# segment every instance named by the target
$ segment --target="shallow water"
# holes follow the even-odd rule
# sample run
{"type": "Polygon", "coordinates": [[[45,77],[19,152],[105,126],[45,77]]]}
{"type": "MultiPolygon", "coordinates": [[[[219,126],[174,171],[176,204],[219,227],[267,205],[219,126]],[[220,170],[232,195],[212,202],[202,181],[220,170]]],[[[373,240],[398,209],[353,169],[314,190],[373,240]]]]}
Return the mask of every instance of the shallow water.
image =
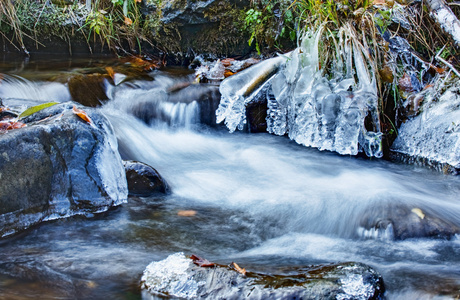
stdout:
{"type": "MultiPolygon", "coordinates": [[[[193,117],[173,125],[155,121],[149,126],[128,113],[141,101],[157,102],[160,94],[177,81],[190,80],[185,74],[179,79],[171,74],[158,71],[151,75],[158,79],[150,83],[141,82],[109,87],[112,99],[102,110],[112,122],[125,158],[138,160],[154,166],[171,186],[172,194],[153,198],[131,198],[127,204],[89,219],[77,217],[45,223],[20,235],[0,242],[0,298],[11,299],[45,298],[50,299],[85,298],[136,299],[141,297],[139,283],[142,272],[151,261],[160,260],[175,252],[193,253],[224,265],[234,261],[248,270],[270,273],[285,273],[292,267],[323,263],[354,261],[366,263],[375,268],[384,277],[387,299],[411,299],[456,298],[460,293],[460,238],[455,236],[452,240],[424,238],[396,241],[387,235],[364,237],[362,226],[364,216],[376,218],[400,206],[419,209],[460,227],[460,181],[458,177],[447,176],[421,168],[391,163],[376,159],[369,160],[323,152],[297,145],[286,138],[262,134],[228,133],[223,129],[200,126],[193,117]],[[196,216],[182,217],[177,214],[182,210],[196,210],[196,216]]],[[[0,88],[2,95],[16,92],[13,87],[6,88],[4,83],[0,88]]],[[[187,110],[194,101],[189,101],[180,109],[187,110]]],[[[21,87],[23,92],[33,94],[28,88],[21,87]]],[[[43,84],[29,83],[34,89],[43,84]]]]}

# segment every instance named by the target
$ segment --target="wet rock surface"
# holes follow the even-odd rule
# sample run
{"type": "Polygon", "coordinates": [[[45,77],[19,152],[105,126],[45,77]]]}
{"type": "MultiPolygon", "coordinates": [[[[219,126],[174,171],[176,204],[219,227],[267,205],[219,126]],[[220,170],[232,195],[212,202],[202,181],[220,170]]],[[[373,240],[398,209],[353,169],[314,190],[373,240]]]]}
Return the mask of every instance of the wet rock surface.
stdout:
{"type": "Polygon", "coordinates": [[[366,238],[374,238],[402,240],[412,238],[438,238],[449,239],[460,233],[460,228],[449,220],[438,217],[435,212],[429,212],[416,207],[411,207],[400,205],[396,205],[385,208],[381,207],[374,208],[381,213],[377,214],[370,212],[368,216],[364,215],[361,225],[363,226],[361,235],[366,238]]]}
{"type": "Polygon", "coordinates": [[[148,165],[141,162],[133,161],[124,161],[123,163],[125,168],[129,195],[132,196],[148,197],[160,193],[169,193],[169,187],[165,180],[161,176],[154,168],[148,165]]]}
{"type": "Polygon", "coordinates": [[[109,77],[105,75],[97,74],[90,74],[88,75],[77,75],[71,78],[68,82],[68,88],[73,100],[83,105],[91,107],[96,107],[100,106],[103,102],[109,100],[105,92],[104,81],[109,77]]]}
{"type": "Polygon", "coordinates": [[[220,98],[220,94],[218,90],[218,86],[205,84],[192,84],[188,83],[182,87],[162,93],[154,99],[145,99],[145,101],[141,101],[133,107],[131,113],[148,124],[166,124],[173,127],[179,127],[183,126],[188,127],[192,125],[203,124],[211,126],[216,126],[216,121],[215,110],[217,109],[220,98]]]}
{"type": "Polygon", "coordinates": [[[229,266],[217,265],[201,259],[195,261],[187,257],[182,253],[176,253],[161,261],[151,263],[145,270],[141,280],[144,291],[144,299],[149,299],[149,295],[158,295],[191,299],[197,298],[216,299],[353,299],[382,299],[384,291],[383,281],[379,274],[371,268],[363,264],[353,262],[340,264],[314,266],[300,270],[296,270],[288,275],[267,275],[251,272],[247,272],[236,265],[229,266]]]}
{"type": "Polygon", "coordinates": [[[91,124],[84,120],[73,112],[74,103],[65,103],[49,107],[21,120],[28,126],[23,128],[10,130],[0,136],[0,236],[5,236],[27,228],[42,221],[79,214],[89,214],[106,210],[110,207],[125,202],[127,198],[127,187],[125,174],[121,159],[117,150],[117,142],[107,119],[98,112],[88,109],[87,114],[91,119],[91,124]]]}

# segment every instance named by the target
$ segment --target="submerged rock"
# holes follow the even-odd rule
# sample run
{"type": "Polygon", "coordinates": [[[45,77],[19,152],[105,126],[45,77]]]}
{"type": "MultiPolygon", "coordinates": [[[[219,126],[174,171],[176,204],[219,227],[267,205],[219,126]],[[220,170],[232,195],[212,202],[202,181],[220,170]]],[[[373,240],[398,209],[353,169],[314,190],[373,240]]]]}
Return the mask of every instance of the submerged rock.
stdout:
{"type": "Polygon", "coordinates": [[[185,87],[159,93],[155,99],[148,98],[136,104],[132,109],[131,113],[148,124],[152,124],[161,125],[165,124],[172,127],[184,127],[188,128],[200,124],[204,124],[215,127],[216,123],[215,111],[217,108],[220,96],[217,86],[205,84],[190,84],[185,87]]]}
{"type": "Polygon", "coordinates": [[[296,270],[295,274],[283,275],[267,275],[245,271],[233,263],[233,267],[214,264],[204,260],[194,261],[181,253],[176,253],[161,261],[152,263],[145,269],[142,279],[143,299],[152,299],[151,295],[157,295],[192,299],[196,298],[215,299],[347,299],[383,299],[384,287],[383,280],[377,272],[368,266],[354,262],[339,264],[314,266],[300,270],[296,270]]]}
{"type": "Polygon", "coordinates": [[[447,91],[440,97],[431,101],[428,98],[422,108],[422,112],[417,116],[410,119],[401,125],[398,135],[391,148],[393,158],[407,162],[430,166],[436,169],[455,174],[460,173],[460,96],[458,93],[460,87],[454,87],[447,91]]]}
{"type": "Polygon", "coordinates": [[[152,167],[146,164],[140,162],[134,161],[123,161],[125,168],[129,195],[134,196],[146,197],[154,195],[158,193],[166,193],[170,190],[166,182],[156,170],[152,167]]]}
{"type": "Polygon", "coordinates": [[[108,100],[105,89],[104,85],[104,81],[111,77],[107,75],[97,74],[90,74],[86,75],[77,75],[71,78],[68,82],[68,88],[73,100],[83,105],[91,107],[96,107],[101,106],[103,102],[108,100]]]}
{"type": "Polygon", "coordinates": [[[364,238],[375,238],[385,240],[402,240],[410,238],[441,238],[448,239],[453,238],[456,234],[460,234],[460,226],[436,216],[435,213],[423,210],[417,207],[411,207],[400,205],[395,206],[383,207],[375,207],[374,211],[370,212],[368,215],[364,215],[361,222],[361,226],[358,233],[364,238]]]}
{"type": "Polygon", "coordinates": [[[11,130],[0,136],[0,237],[12,234],[43,221],[79,214],[89,215],[107,210],[109,207],[119,205],[127,200],[127,186],[124,168],[117,149],[117,142],[110,123],[102,114],[90,109],[86,111],[91,121],[90,123],[77,116],[72,109],[73,103],[63,103],[46,108],[22,120],[28,127],[11,130]]]}

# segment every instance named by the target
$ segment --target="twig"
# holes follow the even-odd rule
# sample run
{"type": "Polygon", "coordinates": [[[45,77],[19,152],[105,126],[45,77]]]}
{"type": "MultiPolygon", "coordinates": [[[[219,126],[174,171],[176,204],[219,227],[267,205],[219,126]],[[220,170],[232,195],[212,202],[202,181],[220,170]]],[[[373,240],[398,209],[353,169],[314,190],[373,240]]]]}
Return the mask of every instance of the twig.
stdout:
{"type": "Polygon", "coordinates": [[[459,77],[460,77],[460,72],[451,64],[439,56],[442,52],[446,46],[445,46],[436,54],[435,58],[439,61],[443,63],[447,66],[459,77]]]}

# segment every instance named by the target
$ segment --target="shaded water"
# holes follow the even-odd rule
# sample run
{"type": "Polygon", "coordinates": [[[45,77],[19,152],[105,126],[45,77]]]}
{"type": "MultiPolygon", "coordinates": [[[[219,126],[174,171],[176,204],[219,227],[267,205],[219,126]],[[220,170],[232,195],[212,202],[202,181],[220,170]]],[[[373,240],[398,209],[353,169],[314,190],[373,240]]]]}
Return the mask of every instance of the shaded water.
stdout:
{"type": "MultiPolygon", "coordinates": [[[[177,75],[158,71],[153,73],[154,81],[128,83],[115,87],[109,86],[110,102],[100,109],[111,119],[124,157],[145,162],[155,167],[171,186],[172,195],[153,198],[130,198],[127,204],[90,219],[78,217],[45,223],[18,236],[0,241],[0,298],[11,299],[41,298],[46,299],[78,298],[85,299],[140,299],[139,281],[144,268],[153,260],[160,260],[175,252],[198,255],[223,264],[234,261],[248,270],[271,273],[284,273],[288,267],[333,262],[357,261],[369,264],[383,275],[389,299],[454,298],[460,294],[460,237],[455,237],[450,240],[423,238],[399,241],[384,232],[374,233],[362,229],[366,219],[378,219],[401,207],[417,208],[427,214],[436,216],[456,226],[460,226],[460,178],[434,173],[424,169],[394,164],[379,160],[367,160],[323,152],[297,145],[286,138],[262,134],[229,133],[224,130],[198,125],[197,102],[191,99],[165,104],[168,88],[178,82],[191,80],[190,75],[177,75]],[[152,107],[176,105],[176,109],[162,115],[162,121],[146,124],[131,114],[138,105],[152,108],[152,107]],[[179,210],[194,210],[198,213],[192,217],[180,217],[179,210]],[[171,122],[176,117],[181,122],[171,122]]],[[[31,99],[42,84],[29,82],[20,88],[23,98],[31,99]]],[[[3,99],[19,91],[4,81],[0,89],[3,99]]],[[[66,85],[59,85],[51,91],[62,90],[66,85]]]]}

